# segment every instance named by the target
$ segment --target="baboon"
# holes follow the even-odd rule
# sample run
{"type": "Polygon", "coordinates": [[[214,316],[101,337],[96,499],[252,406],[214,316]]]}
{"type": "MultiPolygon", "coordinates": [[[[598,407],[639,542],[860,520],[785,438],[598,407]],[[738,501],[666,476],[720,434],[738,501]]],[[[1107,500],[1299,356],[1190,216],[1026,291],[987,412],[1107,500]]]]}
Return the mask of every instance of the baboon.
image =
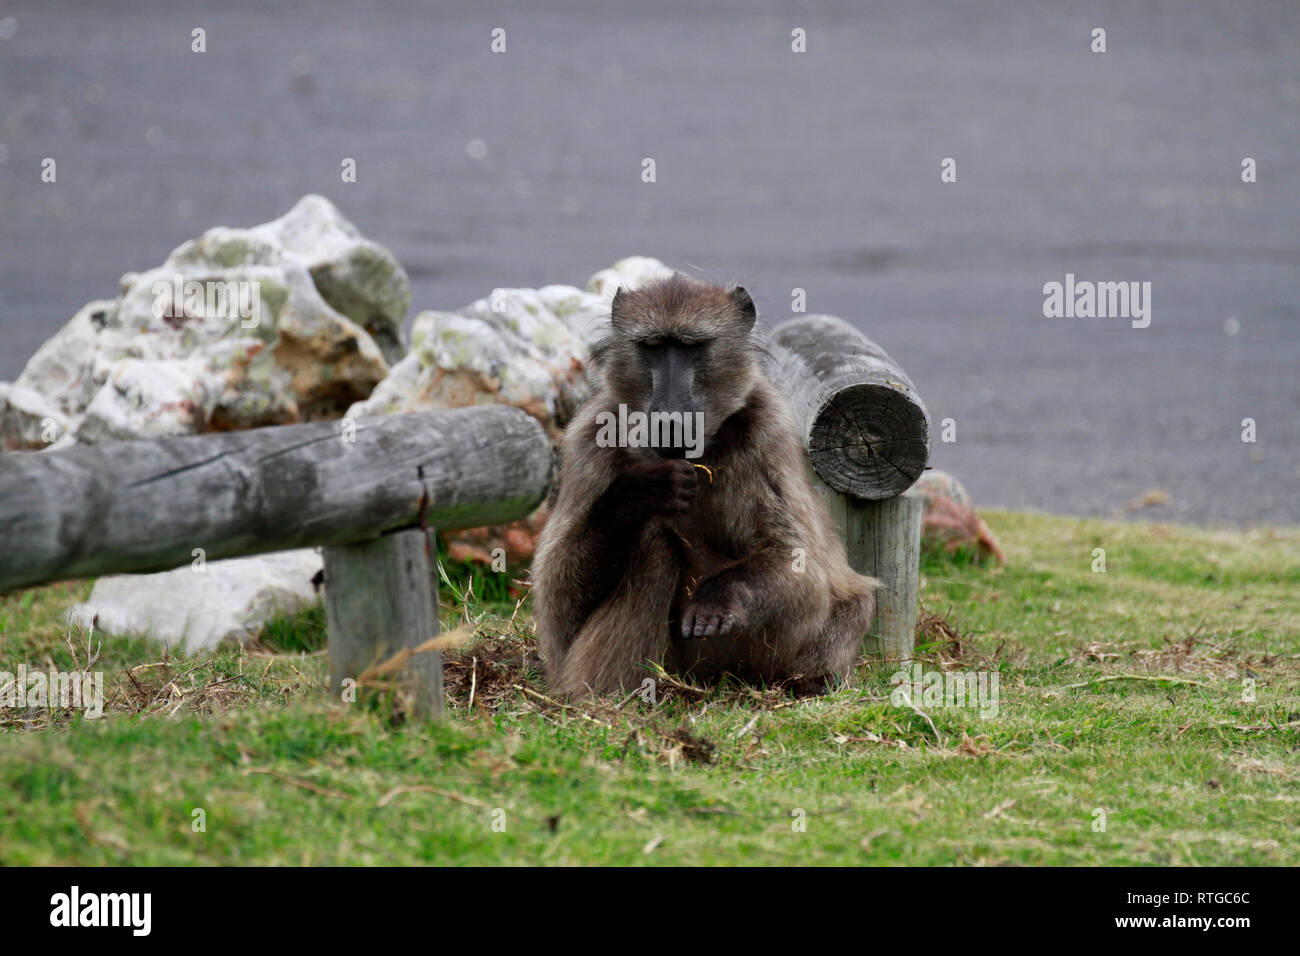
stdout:
{"type": "Polygon", "coordinates": [[[787,404],[760,369],[758,347],[752,335],[757,309],[744,288],[725,289],[677,275],[613,296],[610,334],[592,350],[601,383],[572,419],[563,437],[551,511],[534,560],[532,590],[542,653],[553,690],[572,697],[635,689],[648,674],[647,661],[707,682],[727,674],[755,683],[784,683],[797,693],[819,692],[848,677],[873,614],[875,580],[854,573],[811,480],[787,404]],[[649,430],[625,422],[650,419],[649,430]]]}

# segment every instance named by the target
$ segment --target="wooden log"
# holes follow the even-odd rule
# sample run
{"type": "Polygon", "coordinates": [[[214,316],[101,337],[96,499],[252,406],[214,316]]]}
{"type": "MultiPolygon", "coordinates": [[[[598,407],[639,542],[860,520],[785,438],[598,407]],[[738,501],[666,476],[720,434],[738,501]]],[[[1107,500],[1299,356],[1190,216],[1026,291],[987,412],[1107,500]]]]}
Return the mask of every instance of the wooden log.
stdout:
{"type": "Polygon", "coordinates": [[[305,547],[348,543],[424,522],[447,530],[502,523],[528,515],[543,499],[551,474],[552,448],[539,423],[518,408],[496,405],[422,413],[80,447],[58,452],[0,454],[0,591],[56,580],[116,573],[161,571],[190,563],[197,548],[210,560],[305,547]]]}
{"type": "MultiPolygon", "coordinates": [[[[344,697],[344,680],[356,681],[366,669],[389,659],[404,649],[413,648],[438,635],[437,574],[432,532],[418,529],[387,534],[375,539],[324,548],[325,602],[329,634],[330,686],[336,700],[344,697]]],[[[443,711],[443,677],[440,651],[427,651],[412,655],[399,670],[382,678],[404,696],[408,714],[419,719],[440,716],[443,711]]]]}
{"type": "Polygon", "coordinates": [[[904,661],[913,657],[919,606],[919,572],[920,542],[923,502],[918,496],[902,495],[878,501],[859,499],[833,490],[814,479],[827,504],[836,527],[845,545],[850,564],[856,571],[879,579],[883,585],[876,593],[877,615],[864,641],[866,652],[891,661],[904,661]]]}
{"type": "Polygon", "coordinates": [[[929,416],[911,380],[887,354],[851,325],[833,316],[809,315],[786,321],[772,331],[770,376],[791,404],[799,434],[804,443],[816,473],[832,489],[864,499],[879,500],[900,494],[913,484],[927,465],[931,442],[929,416]]]}

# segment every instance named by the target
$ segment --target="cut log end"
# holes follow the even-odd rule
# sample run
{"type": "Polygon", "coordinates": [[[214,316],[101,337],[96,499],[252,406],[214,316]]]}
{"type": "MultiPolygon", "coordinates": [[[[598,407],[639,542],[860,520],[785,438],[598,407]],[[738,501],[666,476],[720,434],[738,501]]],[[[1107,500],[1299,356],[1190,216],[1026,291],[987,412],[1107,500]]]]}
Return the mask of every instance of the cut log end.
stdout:
{"type": "Polygon", "coordinates": [[[817,473],[830,488],[859,498],[878,500],[900,494],[912,485],[924,471],[929,455],[929,426],[925,411],[903,388],[884,384],[861,383],[844,388],[829,397],[813,420],[808,438],[809,456],[817,473]]]}
{"type": "Polygon", "coordinates": [[[929,456],[930,430],[926,409],[910,379],[896,362],[852,325],[833,316],[813,315],[794,318],[773,329],[768,370],[779,390],[788,397],[799,434],[803,438],[816,473],[833,490],[863,499],[880,500],[902,493],[922,474],[929,456]]]}

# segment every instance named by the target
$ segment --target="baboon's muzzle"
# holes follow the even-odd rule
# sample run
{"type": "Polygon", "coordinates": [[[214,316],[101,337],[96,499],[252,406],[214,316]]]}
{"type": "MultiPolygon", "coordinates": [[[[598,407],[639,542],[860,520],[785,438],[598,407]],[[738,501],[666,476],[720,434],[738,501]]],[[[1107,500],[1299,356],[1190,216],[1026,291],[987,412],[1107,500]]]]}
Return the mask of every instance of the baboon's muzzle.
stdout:
{"type": "Polygon", "coordinates": [[[685,422],[699,410],[694,394],[695,356],[689,347],[668,344],[655,349],[652,362],[653,390],[649,408],[652,423],[659,420],[660,425],[656,450],[662,458],[684,458],[687,451],[685,422]]]}

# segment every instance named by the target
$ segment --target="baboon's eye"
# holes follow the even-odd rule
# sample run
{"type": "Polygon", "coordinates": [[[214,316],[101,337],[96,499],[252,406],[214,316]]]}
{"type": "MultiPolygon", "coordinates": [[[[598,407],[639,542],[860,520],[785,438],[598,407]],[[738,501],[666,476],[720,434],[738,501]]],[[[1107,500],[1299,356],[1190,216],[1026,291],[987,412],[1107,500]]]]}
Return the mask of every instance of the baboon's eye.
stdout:
{"type": "Polygon", "coordinates": [[[659,348],[665,345],[664,339],[654,338],[642,340],[640,343],[643,347],[650,348],[659,348]]]}

